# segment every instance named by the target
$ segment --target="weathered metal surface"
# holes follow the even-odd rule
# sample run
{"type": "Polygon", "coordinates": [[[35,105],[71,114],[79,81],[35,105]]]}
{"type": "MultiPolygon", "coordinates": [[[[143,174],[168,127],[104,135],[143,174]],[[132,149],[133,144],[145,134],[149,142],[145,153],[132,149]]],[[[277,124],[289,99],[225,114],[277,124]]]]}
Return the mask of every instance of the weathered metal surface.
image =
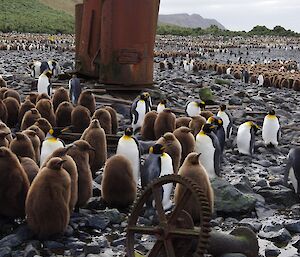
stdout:
{"type": "MultiPolygon", "coordinates": [[[[84,0],[82,14],[81,16],[78,9],[78,16],[76,16],[76,23],[79,23],[81,19],[81,25],[78,25],[76,29],[76,34],[80,33],[80,35],[76,37],[76,68],[79,73],[92,77],[99,77],[100,47],[101,28],[102,12],[102,7],[104,0],[84,0]]],[[[80,9],[80,7],[77,8],[80,9]]]]}
{"type": "MultiPolygon", "coordinates": [[[[75,42],[80,42],[82,24],[83,8],[83,4],[77,4],[75,7],[75,18],[76,16],[75,23],[75,42]]],[[[76,43],[75,46],[75,59],[76,61],[79,60],[80,57],[79,52],[80,44],[76,43]]]]}
{"type": "Polygon", "coordinates": [[[153,84],[153,66],[154,48],[159,6],[160,0],[85,0],[83,6],[82,15],[80,15],[80,6],[76,12],[76,23],[82,22],[80,30],[80,25],[76,25],[76,68],[79,73],[93,77],[98,77],[103,84],[110,85],[121,85],[126,88],[126,87],[139,85],[146,86],[153,84]]]}

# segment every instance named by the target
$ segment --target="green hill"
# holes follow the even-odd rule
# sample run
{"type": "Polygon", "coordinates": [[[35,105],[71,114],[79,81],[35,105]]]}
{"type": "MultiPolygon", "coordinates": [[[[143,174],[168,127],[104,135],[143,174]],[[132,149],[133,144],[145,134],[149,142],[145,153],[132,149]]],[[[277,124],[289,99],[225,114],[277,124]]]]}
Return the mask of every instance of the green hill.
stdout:
{"type": "Polygon", "coordinates": [[[82,1],[84,0],[38,0],[42,3],[48,6],[53,9],[63,11],[73,16],[74,16],[75,12],[75,4],[84,2],[82,1]]]}
{"type": "Polygon", "coordinates": [[[53,9],[37,0],[0,0],[0,31],[7,32],[13,31],[24,32],[49,33],[74,33],[74,17],[64,11],[60,11],[53,9]]]}

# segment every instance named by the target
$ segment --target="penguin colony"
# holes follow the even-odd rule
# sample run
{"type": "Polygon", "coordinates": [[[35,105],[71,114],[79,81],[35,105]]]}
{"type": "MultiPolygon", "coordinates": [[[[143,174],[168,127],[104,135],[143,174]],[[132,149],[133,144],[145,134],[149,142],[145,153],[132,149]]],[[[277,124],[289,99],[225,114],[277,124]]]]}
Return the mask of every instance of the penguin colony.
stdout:
{"type": "MultiPolygon", "coordinates": [[[[21,103],[19,95],[8,89],[4,92],[0,105],[2,123],[0,127],[0,176],[2,176],[0,187],[1,192],[11,189],[10,184],[20,183],[19,191],[10,193],[19,197],[2,199],[1,214],[8,217],[26,217],[28,224],[39,238],[45,238],[65,232],[71,213],[84,206],[92,196],[92,178],[96,176],[98,171],[103,167],[102,196],[110,207],[126,208],[135,200],[136,194],[140,186],[144,188],[156,178],[168,174],[177,174],[192,179],[206,194],[212,209],[214,198],[210,180],[222,175],[222,153],[228,139],[232,138],[233,119],[225,105],[221,104],[219,112],[215,114],[205,110],[205,103],[200,100],[188,101],[186,108],[187,117],[176,117],[164,99],[159,102],[156,111],[153,108],[150,94],[145,92],[136,98],[131,107],[131,127],[127,127],[118,144],[116,155],[107,160],[107,148],[105,134],[118,133],[117,112],[110,107],[96,109],[95,99],[90,91],[83,91],[76,106],[72,105],[66,91],[62,88],[53,92],[42,92],[38,95],[30,95],[21,103]],[[54,127],[67,127],[82,134],[81,139],[66,147],[59,137],[63,130],[54,127]],[[137,138],[154,142],[143,165],[141,165],[141,145],[137,138]],[[19,127],[21,131],[12,135],[10,128],[19,127]],[[14,176],[7,178],[7,170],[11,170],[14,176]],[[45,219],[53,222],[45,223],[45,219]]],[[[254,152],[255,135],[258,131],[258,126],[253,121],[245,121],[238,129],[236,141],[239,153],[252,156],[254,152]]],[[[274,110],[270,110],[263,123],[262,136],[267,147],[275,147],[279,144],[280,134],[280,126],[274,110]]],[[[299,161],[299,149],[294,149],[289,153],[285,181],[290,177],[294,188],[298,193],[299,161]]],[[[162,197],[163,208],[168,211],[174,203],[171,201],[172,185],[164,185],[162,197]]],[[[185,208],[197,222],[199,210],[193,205],[194,199],[190,199],[185,208]]],[[[178,204],[183,190],[178,186],[175,190],[174,202],[178,204]]],[[[193,65],[185,63],[185,70],[190,71],[193,65]]],[[[152,202],[148,202],[147,206],[155,207],[152,202]]]]}

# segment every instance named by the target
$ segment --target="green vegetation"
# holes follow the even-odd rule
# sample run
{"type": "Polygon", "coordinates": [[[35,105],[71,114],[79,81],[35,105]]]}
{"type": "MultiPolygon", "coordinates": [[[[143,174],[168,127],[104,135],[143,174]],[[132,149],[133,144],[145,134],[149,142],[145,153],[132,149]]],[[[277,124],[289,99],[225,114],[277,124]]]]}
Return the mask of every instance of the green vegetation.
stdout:
{"type": "Polygon", "coordinates": [[[215,78],[215,83],[221,85],[227,85],[231,86],[231,81],[230,80],[222,79],[217,78],[216,80],[215,78]]]}
{"type": "Polygon", "coordinates": [[[9,32],[13,31],[22,32],[49,33],[53,34],[62,33],[74,33],[74,18],[70,15],[62,11],[58,11],[51,8],[41,3],[37,0],[0,0],[0,31],[5,32],[9,32]]]}
{"type": "Polygon", "coordinates": [[[157,34],[164,35],[173,35],[190,36],[194,36],[209,35],[230,37],[239,36],[251,36],[255,35],[260,36],[291,36],[300,37],[300,33],[297,33],[290,30],[287,30],[281,26],[277,26],[272,29],[268,29],[267,27],[263,26],[255,26],[252,30],[248,32],[242,31],[238,31],[220,30],[217,26],[213,25],[207,29],[195,28],[187,28],[166,24],[159,24],[157,30],[157,34]]]}

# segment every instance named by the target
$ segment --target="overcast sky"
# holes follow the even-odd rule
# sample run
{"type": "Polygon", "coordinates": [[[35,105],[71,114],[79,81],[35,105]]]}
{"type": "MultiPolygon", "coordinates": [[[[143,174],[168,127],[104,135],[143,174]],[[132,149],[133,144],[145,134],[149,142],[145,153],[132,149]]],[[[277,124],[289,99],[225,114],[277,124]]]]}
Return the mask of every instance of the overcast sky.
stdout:
{"type": "Polygon", "coordinates": [[[256,25],[265,25],[269,28],[272,28],[277,25],[280,25],[288,29],[300,32],[300,0],[161,0],[160,7],[160,13],[165,14],[180,13],[199,14],[205,18],[213,18],[217,20],[228,29],[233,30],[244,30],[248,31],[256,25]]]}

